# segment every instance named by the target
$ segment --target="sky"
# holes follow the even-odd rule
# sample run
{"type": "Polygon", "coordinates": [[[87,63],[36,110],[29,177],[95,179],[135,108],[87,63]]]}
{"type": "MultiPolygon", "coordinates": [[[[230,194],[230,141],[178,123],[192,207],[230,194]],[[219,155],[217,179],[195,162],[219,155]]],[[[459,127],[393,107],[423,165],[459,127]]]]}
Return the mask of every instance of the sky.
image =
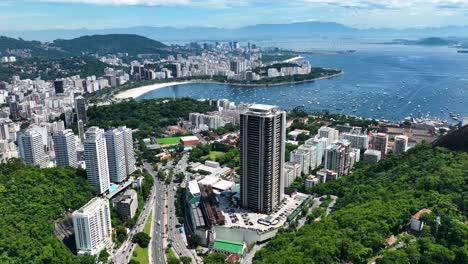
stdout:
{"type": "Polygon", "coordinates": [[[287,23],[311,21],[319,21],[336,22],[349,26],[359,28],[397,28],[420,27],[437,27],[451,25],[468,25],[468,0],[309,0],[0,0],[0,30],[12,30],[67,29],[86,28],[93,29],[116,28],[139,26],[210,27],[235,28],[250,25],[266,23],[287,23]]]}

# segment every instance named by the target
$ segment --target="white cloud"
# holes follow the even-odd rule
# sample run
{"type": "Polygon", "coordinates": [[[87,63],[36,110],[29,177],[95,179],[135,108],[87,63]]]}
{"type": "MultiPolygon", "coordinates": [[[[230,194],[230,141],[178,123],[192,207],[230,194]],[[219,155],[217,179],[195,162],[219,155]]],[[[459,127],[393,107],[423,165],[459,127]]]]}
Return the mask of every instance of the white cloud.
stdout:
{"type": "Polygon", "coordinates": [[[129,5],[160,6],[189,6],[212,7],[228,7],[244,5],[249,2],[246,0],[36,0],[36,2],[62,3],[73,3],[97,5],[129,5]]]}
{"type": "Polygon", "coordinates": [[[320,3],[325,4],[336,5],[353,8],[359,8],[380,9],[378,8],[387,9],[398,9],[414,7],[423,6],[451,6],[453,7],[458,6],[464,6],[468,5],[468,0],[303,0],[304,2],[311,3],[320,3]]]}

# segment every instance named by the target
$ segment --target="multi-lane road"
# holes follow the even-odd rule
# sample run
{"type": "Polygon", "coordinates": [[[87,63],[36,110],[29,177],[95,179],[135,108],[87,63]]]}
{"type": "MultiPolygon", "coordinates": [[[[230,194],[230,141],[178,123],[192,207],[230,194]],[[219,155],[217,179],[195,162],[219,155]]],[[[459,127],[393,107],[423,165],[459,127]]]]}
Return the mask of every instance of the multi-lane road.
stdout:
{"type": "Polygon", "coordinates": [[[111,260],[116,264],[124,264],[128,263],[136,246],[131,240],[136,233],[144,231],[143,230],[146,222],[152,209],[153,204],[155,200],[154,198],[157,192],[156,186],[153,186],[151,193],[149,197],[145,202],[144,208],[141,213],[134,227],[127,236],[127,238],[120,248],[112,251],[112,255],[111,260]]]}

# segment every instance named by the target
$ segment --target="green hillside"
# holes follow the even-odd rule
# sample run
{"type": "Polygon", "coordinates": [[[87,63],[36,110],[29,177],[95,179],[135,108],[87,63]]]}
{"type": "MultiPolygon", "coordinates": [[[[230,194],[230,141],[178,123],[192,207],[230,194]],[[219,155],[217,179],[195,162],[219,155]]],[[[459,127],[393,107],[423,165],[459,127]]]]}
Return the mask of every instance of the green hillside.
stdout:
{"type": "MultiPolygon", "coordinates": [[[[25,50],[25,54],[30,54],[31,57],[46,58],[61,58],[70,55],[69,53],[63,51],[49,46],[38,41],[27,41],[22,39],[18,39],[0,36],[0,52],[1,56],[9,56],[10,54],[6,53],[7,49],[12,50],[25,50]]],[[[21,59],[17,55],[17,59],[21,59]]],[[[12,56],[16,56],[14,53],[12,56]]]]}
{"type": "Polygon", "coordinates": [[[126,52],[131,54],[144,53],[159,53],[162,49],[168,47],[161,42],[137,35],[127,34],[111,34],[107,35],[101,35],[85,36],[69,40],[54,40],[53,45],[67,51],[74,53],[95,53],[104,54],[122,52],[126,52]]]}
{"type": "Polygon", "coordinates": [[[308,218],[308,224],[296,231],[286,231],[279,234],[268,244],[256,254],[253,263],[366,263],[371,259],[379,263],[468,263],[467,193],[468,189],[468,153],[456,152],[441,148],[434,148],[429,145],[420,145],[402,155],[390,154],[388,158],[374,165],[363,165],[353,173],[339,180],[319,186],[314,191],[320,194],[335,194],[339,196],[337,204],[331,214],[320,221],[315,221],[311,214],[308,218]],[[421,233],[414,234],[406,233],[412,215],[423,208],[429,208],[433,214],[421,216],[427,223],[421,233]],[[385,240],[392,235],[398,236],[398,240],[392,249],[384,249],[385,240]],[[440,225],[436,222],[440,216],[440,225]]]}
{"type": "Polygon", "coordinates": [[[93,196],[94,189],[85,180],[85,172],[69,168],[58,168],[46,169],[25,165],[16,159],[0,166],[0,263],[20,264],[33,263],[74,263],[94,263],[91,258],[80,258],[76,256],[60,241],[55,237],[53,221],[59,218],[67,211],[79,208],[88,202],[93,196]]]}

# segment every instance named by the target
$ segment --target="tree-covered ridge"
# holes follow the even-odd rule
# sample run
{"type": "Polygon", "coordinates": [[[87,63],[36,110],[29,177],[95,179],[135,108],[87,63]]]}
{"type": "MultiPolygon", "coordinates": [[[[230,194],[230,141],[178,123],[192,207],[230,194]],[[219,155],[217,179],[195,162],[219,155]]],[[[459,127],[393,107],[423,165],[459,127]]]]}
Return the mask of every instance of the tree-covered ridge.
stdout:
{"type": "Polygon", "coordinates": [[[76,53],[88,53],[111,54],[117,53],[119,52],[132,54],[145,53],[159,53],[162,49],[167,47],[166,45],[158,41],[141,36],[132,34],[109,34],[107,35],[100,35],[84,36],[69,40],[54,40],[53,45],[69,52],[76,53]]]}
{"type": "Polygon", "coordinates": [[[54,221],[62,216],[65,212],[79,208],[88,202],[93,196],[94,189],[86,182],[84,171],[67,168],[58,168],[42,169],[24,164],[18,160],[12,160],[0,166],[0,263],[61,263],[89,263],[90,258],[80,258],[74,255],[54,234],[54,221]]]}
{"type": "Polygon", "coordinates": [[[98,126],[104,128],[116,127],[123,125],[138,130],[135,137],[140,138],[154,136],[165,132],[165,126],[177,124],[181,119],[187,119],[190,112],[195,112],[204,113],[210,111],[214,111],[216,107],[188,98],[182,98],[180,99],[155,99],[138,101],[132,100],[105,106],[93,106],[88,109],[88,113],[89,119],[88,126],[98,126]]]}
{"type": "Polygon", "coordinates": [[[333,213],[320,221],[313,221],[312,216],[305,226],[297,231],[290,231],[277,235],[270,243],[257,253],[254,259],[254,263],[342,263],[346,262],[365,263],[372,257],[376,257],[378,263],[468,263],[468,242],[467,209],[468,153],[451,151],[426,145],[421,145],[402,155],[390,155],[378,164],[366,165],[341,179],[320,186],[314,190],[320,194],[338,194],[339,198],[333,213]],[[406,233],[412,215],[423,208],[430,208],[432,212],[423,231],[414,236],[406,233]],[[399,237],[397,249],[391,250],[384,250],[385,240],[393,234],[399,237]],[[440,225],[437,224],[436,216],[440,216],[440,225]]]}
{"type": "Polygon", "coordinates": [[[69,56],[71,57],[53,59],[31,58],[18,60],[17,62],[11,63],[0,64],[0,81],[9,81],[13,75],[17,75],[21,77],[21,79],[33,79],[40,77],[44,80],[54,80],[58,78],[62,78],[76,75],[80,75],[81,77],[85,77],[93,75],[98,76],[104,75],[104,68],[111,67],[118,69],[123,67],[117,67],[104,63],[93,57],[87,56],[69,56]]]}

